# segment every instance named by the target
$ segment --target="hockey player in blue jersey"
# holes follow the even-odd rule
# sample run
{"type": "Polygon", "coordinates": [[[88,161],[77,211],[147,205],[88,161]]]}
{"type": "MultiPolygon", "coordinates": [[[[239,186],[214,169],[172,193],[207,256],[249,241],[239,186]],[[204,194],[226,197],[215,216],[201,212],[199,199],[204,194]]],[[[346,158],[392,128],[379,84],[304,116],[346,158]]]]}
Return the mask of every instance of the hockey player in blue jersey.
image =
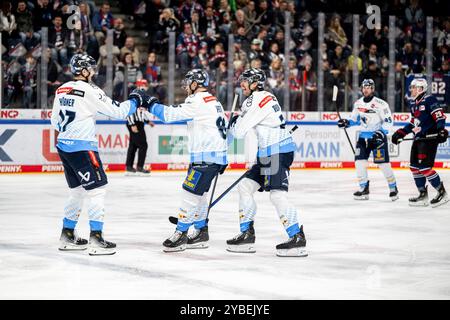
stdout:
{"type": "Polygon", "coordinates": [[[137,107],[141,106],[143,97],[138,93],[130,94],[130,99],[122,103],[112,100],[99,88],[92,83],[92,79],[96,72],[96,62],[92,57],[86,54],[75,54],[70,61],[71,72],[74,76],[74,80],[63,84],[56,91],[52,112],[51,123],[58,133],[57,150],[63,165],[66,179],[70,193],[64,209],[64,217],[59,249],[64,251],[89,249],[89,255],[106,255],[115,254],[116,244],[103,239],[104,200],[106,192],[105,186],[108,182],[98,152],[98,143],[95,133],[95,116],[99,113],[115,118],[124,119],[135,112],[137,107]],[[91,232],[89,242],[75,234],[75,228],[85,200],[86,200],[91,232]]]}
{"type": "Polygon", "coordinates": [[[445,142],[448,137],[448,132],[445,128],[445,121],[446,117],[443,110],[439,105],[435,97],[427,94],[427,83],[425,79],[414,79],[410,86],[412,99],[409,102],[411,117],[410,123],[395,132],[392,137],[392,142],[396,144],[400,143],[405,136],[410,133],[414,133],[414,140],[412,146],[410,158],[410,169],[412,173],[419,192],[418,196],[409,199],[409,206],[428,206],[437,207],[449,201],[447,193],[441,180],[437,172],[433,168],[438,146],[441,143],[445,142]],[[426,184],[427,180],[437,191],[437,195],[428,203],[428,192],[426,184]]]}
{"type": "Polygon", "coordinates": [[[363,96],[354,103],[352,114],[350,119],[339,119],[338,126],[342,128],[353,126],[360,126],[360,132],[356,143],[355,160],[355,165],[360,189],[353,194],[355,200],[369,200],[368,159],[372,152],[374,161],[378,165],[386,179],[390,190],[389,196],[393,202],[398,199],[398,191],[394,174],[390,162],[388,148],[387,135],[390,134],[393,124],[390,108],[386,101],[374,96],[375,84],[372,79],[365,79],[361,85],[361,89],[363,96]]]}

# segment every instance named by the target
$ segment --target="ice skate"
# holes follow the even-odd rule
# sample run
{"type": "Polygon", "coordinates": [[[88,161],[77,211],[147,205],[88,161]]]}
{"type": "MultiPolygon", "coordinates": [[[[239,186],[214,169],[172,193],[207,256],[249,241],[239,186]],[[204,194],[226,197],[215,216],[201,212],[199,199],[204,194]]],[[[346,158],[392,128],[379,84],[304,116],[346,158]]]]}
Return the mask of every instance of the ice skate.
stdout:
{"type": "Polygon", "coordinates": [[[62,232],[60,238],[60,243],[59,250],[64,251],[78,251],[87,249],[88,240],[78,237],[74,229],[64,228],[63,227],[62,232]]]}
{"type": "Polygon", "coordinates": [[[434,208],[442,205],[448,202],[449,200],[448,195],[444,187],[442,181],[438,189],[438,194],[430,201],[430,205],[434,208]]]}
{"type": "Polygon", "coordinates": [[[192,235],[188,235],[187,245],[186,248],[189,249],[195,249],[208,248],[209,233],[208,232],[208,226],[204,226],[203,228],[199,229],[194,229],[194,233],[192,235]]]}
{"type": "Polygon", "coordinates": [[[234,239],[227,240],[227,251],[233,252],[244,253],[252,253],[256,252],[255,245],[255,231],[253,226],[254,222],[252,221],[250,224],[249,229],[244,232],[242,232],[233,238],[234,239]]]}
{"type": "Polygon", "coordinates": [[[163,244],[164,248],[163,249],[164,252],[171,252],[184,251],[186,248],[188,239],[187,232],[187,231],[183,232],[178,230],[175,230],[174,234],[169,238],[164,241],[163,244]]]}
{"type": "Polygon", "coordinates": [[[422,191],[420,191],[419,195],[416,197],[409,198],[409,206],[418,207],[422,206],[424,207],[429,205],[428,200],[428,194],[427,187],[424,187],[426,188],[422,191]]]}
{"type": "Polygon", "coordinates": [[[89,246],[89,255],[112,255],[116,253],[116,244],[108,241],[104,240],[102,236],[102,231],[91,231],[90,235],[89,246]]]}
{"type": "Polygon", "coordinates": [[[395,190],[390,192],[389,196],[392,201],[395,201],[399,199],[398,192],[397,186],[396,188],[395,186],[395,190]]]}
{"type": "Polygon", "coordinates": [[[308,254],[306,250],[306,241],[305,236],[303,230],[303,226],[300,227],[300,232],[295,235],[285,242],[277,245],[276,248],[277,252],[277,256],[284,257],[306,257],[308,254]]]}
{"type": "Polygon", "coordinates": [[[353,194],[355,200],[368,200],[369,198],[369,180],[364,188],[364,189],[357,191],[353,194]]]}

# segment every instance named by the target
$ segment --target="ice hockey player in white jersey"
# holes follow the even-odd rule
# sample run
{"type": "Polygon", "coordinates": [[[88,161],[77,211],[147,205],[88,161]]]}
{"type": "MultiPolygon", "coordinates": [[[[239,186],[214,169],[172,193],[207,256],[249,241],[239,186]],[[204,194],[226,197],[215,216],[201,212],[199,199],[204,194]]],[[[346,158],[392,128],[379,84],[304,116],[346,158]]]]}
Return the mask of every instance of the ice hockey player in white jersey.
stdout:
{"type": "Polygon", "coordinates": [[[355,157],[355,166],[360,189],[354,193],[354,199],[359,200],[369,200],[368,159],[372,152],[374,161],[378,165],[387,181],[390,192],[389,196],[392,201],[398,200],[398,190],[395,177],[390,163],[389,156],[387,135],[391,133],[393,125],[393,120],[389,106],[386,101],[374,96],[375,86],[373,79],[365,79],[362,83],[361,88],[363,96],[354,103],[352,114],[350,119],[340,119],[337,125],[341,128],[346,128],[352,126],[360,126],[360,133],[356,144],[355,157]]]}
{"type": "Polygon", "coordinates": [[[209,239],[208,228],[206,218],[208,210],[208,200],[207,195],[213,179],[219,174],[223,173],[227,165],[226,119],[222,105],[216,98],[208,92],[209,76],[204,70],[194,69],[187,73],[183,82],[183,88],[188,96],[183,104],[168,106],[159,103],[153,97],[148,107],[150,112],[164,122],[187,121],[188,139],[188,149],[190,156],[190,163],[187,174],[182,186],[183,190],[181,203],[179,210],[177,227],[173,235],[163,242],[163,248],[164,252],[179,251],[191,248],[207,248],[209,239]],[[195,230],[188,236],[188,229],[193,225],[195,230]]]}
{"type": "Polygon", "coordinates": [[[96,72],[96,61],[87,54],[75,54],[70,61],[71,71],[75,80],[65,83],[56,90],[51,119],[51,124],[58,131],[57,150],[62,162],[67,183],[70,189],[70,194],[64,209],[63,228],[60,239],[60,250],[84,250],[89,247],[89,255],[104,255],[115,254],[117,244],[104,240],[102,232],[103,231],[105,187],[107,180],[98,152],[98,142],[95,134],[96,114],[100,113],[118,119],[124,119],[135,112],[142,102],[142,97],[137,94],[132,95],[129,100],[121,103],[112,100],[99,88],[92,83],[92,78],[96,72]],[[77,236],[75,230],[83,205],[84,200],[88,201],[87,208],[91,233],[89,242],[77,236]]]}
{"type": "Polygon", "coordinates": [[[279,104],[275,96],[263,89],[266,77],[263,71],[255,68],[244,70],[239,79],[240,85],[246,98],[242,104],[240,116],[236,116],[231,119],[231,128],[229,133],[237,138],[242,138],[251,130],[255,131],[258,143],[257,161],[247,173],[247,177],[242,180],[238,186],[239,194],[239,209],[240,233],[235,237],[227,241],[227,250],[233,252],[255,252],[255,233],[254,222],[257,206],[253,196],[256,191],[270,191],[270,198],[289,237],[288,241],[276,245],[277,256],[307,256],[305,236],[303,230],[303,226],[299,226],[296,208],[292,206],[287,197],[288,193],[290,167],[293,161],[296,146],[288,130],[285,126],[285,121],[279,104]]]}

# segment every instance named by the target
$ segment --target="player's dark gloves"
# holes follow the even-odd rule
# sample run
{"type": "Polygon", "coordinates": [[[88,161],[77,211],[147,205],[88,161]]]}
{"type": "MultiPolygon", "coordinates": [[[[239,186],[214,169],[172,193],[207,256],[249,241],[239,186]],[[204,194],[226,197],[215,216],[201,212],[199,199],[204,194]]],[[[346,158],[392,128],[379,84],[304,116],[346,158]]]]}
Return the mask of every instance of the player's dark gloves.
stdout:
{"type": "Polygon", "coordinates": [[[150,112],[152,105],[159,102],[157,98],[152,96],[150,96],[142,89],[135,89],[130,93],[129,98],[130,99],[135,99],[138,103],[139,107],[147,108],[150,112]]]}
{"type": "Polygon", "coordinates": [[[399,129],[393,134],[391,139],[393,144],[399,144],[400,141],[399,140],[404,138],[406,136],[406,132],[402,129],[399,129]]]}
{"type": "Polygon", "coordinates": [[[220,168],[219,174],[222,175],[225,171],[228,165],[222,165],[221,170],[220,168]]]}
{"type": "Polygon", "coordinates": [[[337,124],[339,128],[345,128],[349,127],[350,124],[348,120],[346,119],[340,119],[337,124]]]}
{"type": "Polygon", "coordinates": [[[236,114],[232,116],[229,122],[229,128],[232,128],[235,124],[237,120],[239,117],[239,115],[236,115],[236,114]]]}
{"type": "Polygon", "coordinates": [[[442,143],[446,142],[446,141],[448,137],[448,130],[444,128],[443,128],[439,130],[437,134],[437,139],[438,143],[442,143]]]}
{"type": "Polygon", "coordinates": [[[379,148],[383,146],[384,142],[385,134],[381,131],[376,131],[373,135],[371,139],[370,138],[371,143],[375,148],[379,148]]]}

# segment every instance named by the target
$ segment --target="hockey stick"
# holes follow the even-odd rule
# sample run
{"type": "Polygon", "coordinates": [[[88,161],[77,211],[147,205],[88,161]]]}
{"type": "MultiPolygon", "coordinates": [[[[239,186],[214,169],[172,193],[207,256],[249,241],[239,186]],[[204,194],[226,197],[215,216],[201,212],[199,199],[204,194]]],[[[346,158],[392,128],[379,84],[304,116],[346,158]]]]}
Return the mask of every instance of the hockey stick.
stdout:
{"type": "MultiPolygon", "coordinates": [[[[414,137],[410,138],[399,139],[398,141],[400,142],[405,141],[418,141],[431,140],[435,140],[438,136],[438,134],[429,134],[431,135],[427,135],[424,137],[415,139],[414,137]]],[[[447,139],[449,138],[448,136],[447,139]]]]}
{"type": "MultiPolygon", "coordinates": [[[[243,174],[234,182],[220,195],[211,203],[208,210],[215,206],[222,198],[226,195],[243,179],[248,175],[250,171],[248,170],[243,174]]],[[[174,224],[178,224],[178,218],[171,216],[170,215],[169,220],[169,221],[174,224]]],[[[298,129],[298,125],[295,125],[289,132],[292,134],[294,131],[298,129]]]]}
{"type": "MultiPolygon", "coordinates": [[[[332,104],[333,104],[336,110],[338,116],[341,121],[342,119],[339,110],[337,106],[336,100],[337,100],[338,89],[336,85],[334,85],[333,88],[332,104]]],[[[343,128],[346,135],[348,141],[352,150],[353,154],[355,154],[355,151],[352,143],[350,139],[347,131],[345,127],[343,128]]]]}
{"type": "MultiPolygon", "coordinates": [[[[208,219],[210,210],[212,207],[212,202],[217,182],[219,174],[220,173],[217,173],[214,179],[213,189],[212,190],[207,212],[206,220],[206,224],[210,220],[208,219]]],[[[227,127],[227,132],[230,128],[231,120],[232,118],[237,104],[238,96],[239,95],[235,94],[230,115],[230,120],[227,127]]],[[[178,218],[173,216],[169,216],[169,218],[168,218],[171,223],[176,224],[178,223],[178,218]]]]}

